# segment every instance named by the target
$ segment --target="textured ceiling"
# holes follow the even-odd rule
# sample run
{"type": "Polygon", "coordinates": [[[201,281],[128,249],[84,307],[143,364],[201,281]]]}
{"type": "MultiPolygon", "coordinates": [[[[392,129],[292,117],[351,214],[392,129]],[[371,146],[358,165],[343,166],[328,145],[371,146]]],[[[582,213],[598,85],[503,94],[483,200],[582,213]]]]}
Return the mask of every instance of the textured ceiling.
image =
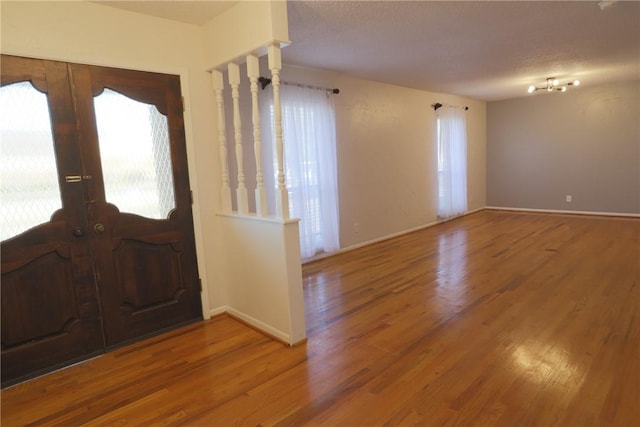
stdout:
{"type": "MultiPolygon", "coordinates": [[[[607,0],[614,5],[601,10],[597,0],[580,1],[301,1],[288,1],[289,31],[292,44],[283,50],[283,61],[287,63],[336,71],[356,77],[437,92],[456,94],[486,100],[494,100],[525,96],[527,87],[532,84],[543,84],[546,77],[555,77],[564,80],[580,79],[584,86],[640,78],[640,2],[607,0]]],[[[189,23],[202,24],[233,5],[235,1],[102,1],[98,3],[189,23]]]]}
{"type": "Polygon", "coordinates": [[[332,70],[367,79],[438,92],[451,93],[486,100],[495,100],[527,95],[526,90],[530,84],[542,84],[546,77],[556,77],[562,80],[579,79],[586,85],[618,80],[640,78],[640,2],[619,2],[601,11],[597,1],[562,1],[472,2],[382,1],[295,1],[288,4],[291,45],[283,50],[283,60],[289,63],[332,70]]]}

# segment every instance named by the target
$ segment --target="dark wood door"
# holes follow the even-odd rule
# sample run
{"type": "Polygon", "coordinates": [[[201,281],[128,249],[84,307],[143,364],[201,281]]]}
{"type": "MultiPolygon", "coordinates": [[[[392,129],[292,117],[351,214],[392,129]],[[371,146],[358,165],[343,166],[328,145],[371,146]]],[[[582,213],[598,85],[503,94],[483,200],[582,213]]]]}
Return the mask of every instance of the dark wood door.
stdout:
{"type": "MultiPolygon", "coordinates": [[[[14,229],[17,235],[2,239],[2,380],[4,384],[101,352],[105,349],[201,318],[200,291],[195,252],[179,80],[178,76],[4,56],[2,60],[3,99],[7,89],[26,84],[45,95],[51,120],[54,172],[61,204],[48,220],[14,229]]],[[[34,167],[25,167],[23,179],[29,182],[34,167]]],[[[26,204],[19,197],[13,205],[17,209],[26,204]]],[[[31,152],[22,150],[21,157],[32,158],[31,152]]],[[[4,151],[1,168],[6,166],[4,151]]]]}
{"type": "Polygon", "coordinates": [[[71,65],[71,79],[75,91],[81,138],[89,143],[83,145],[83,157],[90,168],[87,173],[93,177],[89,185],[88,221],[92,232],[99,291],[102,303],[106,345],[113,346],[159,330],[201,318],[200,288],[196,260],[184,133],[183,114],[179,76],[82,65],[71,65]]]}
{"type": "Polygon", "coordinates": [[[2,198],[1,291],[1,363],[3,383],[102,352],[104,345],[91,251],[91,242],[86,233],[88,226],[84,206],[84,192],[80,178],[82,167],[66,63],[3,56],[1,62],[2,106],[3,122],[1,171],[2,198]]]}

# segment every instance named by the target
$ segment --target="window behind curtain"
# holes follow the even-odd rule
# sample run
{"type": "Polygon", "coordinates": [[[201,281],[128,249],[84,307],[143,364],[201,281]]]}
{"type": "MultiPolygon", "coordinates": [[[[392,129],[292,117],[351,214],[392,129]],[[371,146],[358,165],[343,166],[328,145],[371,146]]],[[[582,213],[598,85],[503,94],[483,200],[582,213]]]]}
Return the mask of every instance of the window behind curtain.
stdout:
{"type": "MultiPolygon", "coordinates": [[[[338,203],[335,127],[335,110],[332,96],[320,90],[286,85],[280,87],[281,99],[285,173],[289,199],[290,217],[300,218],[300,236],[301,256],[306,259],[320,252],[331,252],[339,249],[338,203]]],[[[263,161],[265,168],[265,185],[270,193],[275,187],[277,166],[275,160],[275,140],[273,124],[273,104],[271,94],[264,91],[262,111],[270,111],[269,118],[261,121],[269,128],[263,134],[272,136],[264,141],[265,148],[263,152],[268,158],[263,161]]],[[[275,211],[270,206],[270,214],[275,211]]]]}
{"type": "Polygon", "coordinates": [[[467,212],[467,179],[466,175],[467,165],[466,154],[467,148],[465,115],[463,109],[449,106],[442,106],[436,113],[437,166],[438,176],[438,218],[449,218],[467,212]]]}

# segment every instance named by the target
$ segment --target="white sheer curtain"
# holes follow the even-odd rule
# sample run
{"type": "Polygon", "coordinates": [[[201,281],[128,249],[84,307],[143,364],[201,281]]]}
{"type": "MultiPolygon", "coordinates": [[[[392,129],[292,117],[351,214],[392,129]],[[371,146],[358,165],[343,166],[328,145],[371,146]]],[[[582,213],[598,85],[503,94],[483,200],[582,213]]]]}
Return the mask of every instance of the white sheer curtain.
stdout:
{"type": "MultiPolygon", "coordinates": [[[[331,252],[339,249],[338,204],[335,123],[335,109],[332,95],[320,90],[283,84],[280,88],[281,100],[286,182],[289,194],[290,217],[300,218],[300,242],[302,258],[308,258],[320,252],[331,252]]],[[[263,133],[267,137],[264,142],[265,185],[268,190],[270,203],[274,199],[273,195],[275,184],[273,109],[272,97],[269,91],[263,92],[261,109],[263,116],[262,123],[267,123],[263,133]]],[[[269,210],[271,214],[276,210],[270,205],[269,210]]]]}
{"type": "Polygon", "coordinates": [[[443,106],[436,111],[436,125],[438,156],[438,217],[447,218],[467,212],[467,145],[465,112],[461,107],[443,106]]]}

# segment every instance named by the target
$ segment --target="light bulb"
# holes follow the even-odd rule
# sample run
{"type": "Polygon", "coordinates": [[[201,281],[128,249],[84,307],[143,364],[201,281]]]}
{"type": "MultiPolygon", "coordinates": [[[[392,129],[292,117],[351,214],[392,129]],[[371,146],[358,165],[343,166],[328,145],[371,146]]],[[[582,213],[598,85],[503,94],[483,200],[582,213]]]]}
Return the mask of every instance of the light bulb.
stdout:
{"type": "Polygon", "coordinates": [[[529,85],[528,92],[528,93],[532,93],[536,90],[535,86],[531,85],[530,87],[529,85]]]}
{"type": "Polygon", "coordinates": [[[564,85],[561,89],[561,92],[565,92],[567,91],[567,87],[565,86],[564,85]]]}
{"type": "Polygon", "coordinates": [[[553,79],[552,84],[555,86],[559,84],[559,83],[558,79],[553,79]]]}
{"type": "Polygon", "coordinates": [[[580,85],[580,81],[578,80],[574,80],[573,83],[574,86],[576,86],[580,85]]]}

